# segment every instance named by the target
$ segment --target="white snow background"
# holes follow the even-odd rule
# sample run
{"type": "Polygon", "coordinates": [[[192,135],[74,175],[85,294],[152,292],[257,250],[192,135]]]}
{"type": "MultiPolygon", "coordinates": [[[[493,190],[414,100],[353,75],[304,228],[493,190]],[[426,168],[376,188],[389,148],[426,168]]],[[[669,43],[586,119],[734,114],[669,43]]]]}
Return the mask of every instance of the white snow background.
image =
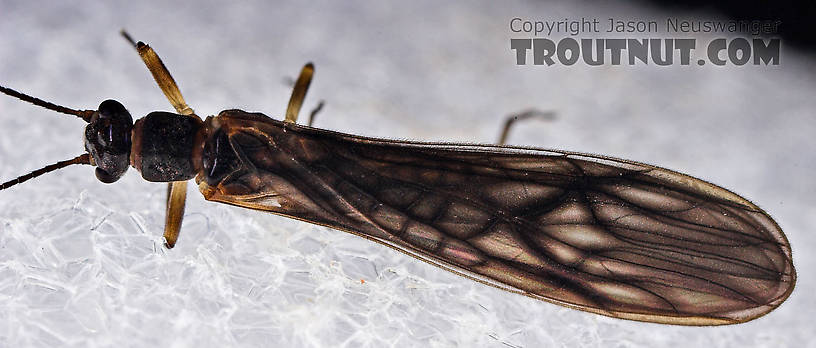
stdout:
{"type": "MultiPolygon", "coordinates": [[[[327,100],[315,126],[350,133],[390,138],[481,143],[494,143],[505,115],[531,107],[558,112],[556,121],[528,121],[514,130],[509,143],[603,154],[659,165],[696,176],[731,189],[763,207],[780,223],[791,241],[800,280],[790,299],[767,316],[745,324],[722,327],[679,327],[618,320],[563,308],[475,283],[352,235],[268,214],[205,201],[191,184],[182,235],[175,250],[162,248],[165,184],[145,183],[134,169],[112,186],[97,181],[90,166],[73,166],[0,192],[0,347],[229,347],[234,346],[327,347],[641,347],[695,346],[700,347],[813,347],[814,259],[816,123],[812,112],[816,106],[813,58],[784,43],[779,67],[655,66],[516,66],[508,23],[512,17],[553,20],[585,17],[664,20],[668,17],[700,18],[711,14],[665,11],[642,3],[537,2],[337,1],[300,2],[242,1],[169,1],[43,2],[2,0],[0,4],[0,84],[68,107],[95,109],[103,99],[120,100],[136,118],[157,110],[172,110],[134,50],[118,35],[121,28],[155,48],[174,76],[189,104],[203,117],[233,107],[281,118],[291,91],[285,81],[295,77],[303,63],[314,61],[317,71],[304,109],[327,100]]],[[[0,95],[0,182],[81,153],[84,122],[0,95]]],[[[714,36],[697,36],[704,43],[714,36]]]]}

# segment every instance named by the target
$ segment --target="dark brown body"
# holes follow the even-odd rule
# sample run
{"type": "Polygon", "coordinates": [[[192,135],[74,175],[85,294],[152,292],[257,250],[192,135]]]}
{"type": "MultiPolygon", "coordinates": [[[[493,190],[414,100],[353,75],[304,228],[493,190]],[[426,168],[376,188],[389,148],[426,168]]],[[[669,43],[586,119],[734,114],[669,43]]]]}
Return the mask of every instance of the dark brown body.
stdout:
{"type": "Polygon", "coordinates": [[[359,137],[276,121],[261,114],[228,110],[207,119],[203,161],[197,180],[206,199],[270,212],[350,232],[387,245],[428,262],[488,284],[566,306],[620,318],[685,325],[714,325],[749,321],[778,306],[791,292],[796,281],[789,244],[777,224],[762,209],[725,189],[673,171],[634,162],[574,153],[491,146],[413,143],[359,137]]]}
{"type": "Polygon", "coordinates": [[[315,66],[307,62],[296,81],[283,123],[258,113],[228,110],[202,121],[186,103],[171,75],[152,48],[123,34],[134,46],[177,113],[153,112],[135,122],[121,103],[111,100],[103,101],[97,110],[73,110],[0,86],[0,92],[48,109],[78,117],[88,123],[85,133],[86,154],[50,165],[0,185],[0,190],[72,164],[96,165],[96,178],[108,184],[120,179],[131,164],[148,181],[169,182],[164,237],[168,249],[178,240],[187,192],[187,181],[195,177],[206,199],[269,212],[353,233],[482,283],[573,308],[618,318],[682,325],[718,325],[744,322],[760,317],[780,305],[792,292],[796,279],[789,242],[775,221],[759,207],[730,191],[701,180],[663,168],[614,158],[568,152],[497,146],[406,142],[361,137],[296,125],[315,66]]]}

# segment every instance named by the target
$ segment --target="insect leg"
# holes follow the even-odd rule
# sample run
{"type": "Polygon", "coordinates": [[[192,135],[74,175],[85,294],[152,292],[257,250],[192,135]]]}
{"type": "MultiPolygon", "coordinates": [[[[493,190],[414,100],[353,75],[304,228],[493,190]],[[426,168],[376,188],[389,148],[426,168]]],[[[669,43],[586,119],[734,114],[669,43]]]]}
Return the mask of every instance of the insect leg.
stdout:
{"type": "Polygon", "coordinates": [[[511,128],[515,123],[515,122],[532,118],[539,118],[545,120],[555,120],[555,112],[551,111],[543,111],[535,109],[529,109],[524,111],[514,114],[507,116],[504,126],[497,143],[499,145],[505,145],[509,132],[511,128]]]}
{"type": "Polygon", "coordinates": [[[183,218],[185,207],[187,187],[187,181],[176,181],[168,184],[165,226],[164,232],[165,246],[169,249],[173,248],[178,238],[183,218]]]}
{"type": "MultiPolygon", "coordinates": [[[[179,114],[197,117],[194,112],[186,103],[177,85],[168,70],[154,50],[150,46],[141,42],[136,42],[123,30],[121,33],[125,39],[129,41],[136,49],[162,91],[179,114]]],[[[167,197],[167,204],[164,235],[166,248],[173,248],[178,238],[183,218],[185,206],[187,187],[187,181],[177,181],[168,184],[167,197]]]]}
{"type": "Polygon", "coordinates": [[[316,115],[321,111],[325,104],[324,100],[320,100],[315,108],[314,107],[310,113],[309,121],[308,121],[307,125],[311,127],[313,125],[316,115]]]}
{"type": "Polygon", "coordinates": [[[193,111],[186,103],[175,81],[155,51],[148,45],[140,41],[135,43],[128,33],[123,30],[121,33],[135,48],[151,73],[158,85],[167,98],[180,115],[194,115],[193,111]]]}
{"type": "Polygon", "coordinates": [[[298,117],[299,112],[304,100],[314,73],[314,65],[311,63],[307,63],[302,69],[298,78],[293,88],[292,92],[285,116],[285,122],[296,122],[298,117]]]}

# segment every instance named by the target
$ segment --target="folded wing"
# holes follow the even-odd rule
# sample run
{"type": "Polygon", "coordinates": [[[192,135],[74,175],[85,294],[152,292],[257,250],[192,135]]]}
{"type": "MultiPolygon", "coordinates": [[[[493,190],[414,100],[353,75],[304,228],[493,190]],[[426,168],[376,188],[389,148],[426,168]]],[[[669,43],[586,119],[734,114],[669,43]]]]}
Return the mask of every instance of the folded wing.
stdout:
{"type": "Polygon", "coordinates": [[[761,316],[779,305],[790,293],[796,280],[789,245],[778,225],[760,208],[727,190],[695,178],[653,166],[605,157],[551,151],[489,146],[413,143],[373,139],[271,122],[242,127],[239,121],[224,126],[232,148],[244,165],[216,185],[201,185],[207,199],[268,211],[347,231],[388,245],[420,259],[495,286],[570,307],[619,318],[684,325],[713,325],[743,322],[761,316]]]}

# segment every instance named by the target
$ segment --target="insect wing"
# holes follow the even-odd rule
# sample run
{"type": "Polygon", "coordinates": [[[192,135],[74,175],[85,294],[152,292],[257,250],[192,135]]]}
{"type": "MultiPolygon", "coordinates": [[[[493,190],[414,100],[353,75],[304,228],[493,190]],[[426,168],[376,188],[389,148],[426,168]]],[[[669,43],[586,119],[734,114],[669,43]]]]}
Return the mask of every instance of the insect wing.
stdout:
{"type": "Polygon", "coordinates": [[[232,109],[209,121],[219,129],[208,143],[221,142],[222,162],[229,170],[218,178],[198,178],[206,199],[267,211],[347,231],[387,245],[425,261],[494,286],[558,304],[618,318],[684,325],[713,325],[743,322],[759,317],[778,306],[791,292],[796,279],[789,244],[778,225],[759,207],[721,187],[676,172],[644,164],[593,155],[496,146],[414,143],[366,138],[283,123],[232,109]]]}

